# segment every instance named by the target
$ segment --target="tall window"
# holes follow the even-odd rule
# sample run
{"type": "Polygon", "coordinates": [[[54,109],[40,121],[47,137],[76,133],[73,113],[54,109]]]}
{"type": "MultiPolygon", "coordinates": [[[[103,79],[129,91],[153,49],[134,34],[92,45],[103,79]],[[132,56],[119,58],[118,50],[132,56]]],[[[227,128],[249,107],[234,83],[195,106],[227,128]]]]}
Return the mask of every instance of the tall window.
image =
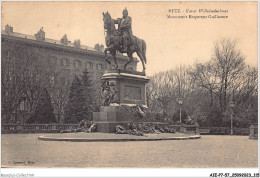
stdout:
{"type": "Polygon", "coordinates": [[[51,63],[54,65],[58,64],[57,63],[57,58],[56,57],[52,57],[51,59],[51,63]]]}
{"type": "Polygon", "coordinates": [[[70,60],[69,59],[65,59],[66,61],[66,65],[69,66],[70,64],[70,60]]]}
{"type": "Polygon", "coordinates": [[[69,69],[64,69],[63,77],[64,75],[65,77],[65,85],[70,85],[70,84],[71,70],[69,69]]]}
{"type": "Polygon", "coordinates": [[[89,69],[92,68],[93,68],[93,64],[90,62],[86,62],[85,65],[85,67],[89,69]]]}
{"type": "Polygon", "coordinates": [[[54,76],[50,76],[50,84],[53,85],[54,85],[54,76]]]}
{"type": "Polygon", "coordinates": [[[70,64],[70,60],[68,59],[60,59],[60,65],[62,66],[66,66],[64,65],[69,66],[70,64]]]}
{"type": "Polygon", "coordinates": [[[65,77],[61,77],[60,81],[61,83],[61,85],[65,85],[66,81],[65,77]]]}
{"type": "Polygon", "coordinates": [[[20,110],[23,111],[25,110],[25,104],[24,100],[20,102],[20,110]]]}
{"type": "Polygon", "coordinates": [[[75,60],[74,63],[74,67],[81,67],[82,66],[82,62],[78,60],[75,60]]]}
{"type": "Polygon", "coordinates": [[[101,64],[96,64],[96,69],[99,70],[103,69],[103,65],[101,64]]]}
{"type": "Polygon", "coordinates": [[[63,59],[60,59],[60,65],[63,66],[64,64],[64,63],[63,59]]]}
{"type": "MultiPolygon", "coordinates": [[[[55,56],[48,56],[47,60],[48,64],[53,65],[54,66],[57,65],[57,61],[58,61],[57,58],[55,56]]],[[[62,61],[60,60],[60,61],[62,61]]],[[[60,63],[62,63],[60,62],[60,63]]]]}
{"type": "Polygon", "coordinates": [[[40,80],[40,75],[38,74],[36,74],[35,79],[36,82],[39,82],[40,80]]]}
{"type": "Polygon", "coordinates": [[[9,49],[7,52],[7,56],[9,59],[11,55],[11,51],[9,49]]]}

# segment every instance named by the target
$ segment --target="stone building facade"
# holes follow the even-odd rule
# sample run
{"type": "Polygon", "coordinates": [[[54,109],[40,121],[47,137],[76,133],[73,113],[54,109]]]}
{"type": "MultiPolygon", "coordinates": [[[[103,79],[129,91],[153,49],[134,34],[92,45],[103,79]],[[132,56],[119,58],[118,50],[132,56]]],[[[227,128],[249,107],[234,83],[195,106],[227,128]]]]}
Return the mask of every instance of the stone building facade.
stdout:
{"type": "MultiPolygon", "coordinates": [[[[49,90],[53,101],[54,93],[57,92],[56,84],[59,83],[59,85],[65,86],[67,91],[75,75],[81,75],[83,70],[87,69],[90,73],[96,86],[100,86],[100,79],[106,69],[113,69],[114,65],[108,65],[104,59],[104,46],[102,45],[96,44],[94,48],[80,44],[80,40],[75,40],[72,44],[72,42],[68,40],[67,35],[65,35],[59,40],[48,39],[42,27],[35,35],[28,35],[14,32],[12,27],[6,24],[5,30],[2,30],[2,54],[1,58],[2,62],[7,59],[16,48],[21,49],[24,47],[30,51],[33,51],[40,56],[44,56],[42,60],[47,60],[48,63],[51,63],[55,71],[50,79],[52,86],[49,90]]],[[[128,60],[128,57],[118,54],[117,56],[119,68],[123,68],[124,63],[128,60]]],[[[58,107],[58,110],[54,105],[55,113],[59,119],[59,121],[62,116],[63,108],[58,107]]],[[[128,66],[128,70],[136,70],[137,64],[136,58],[135,61],[128,66]]],[[[23,110],[26,105],[23,101],[19,105],[18,110],[23,110]]],[[[2,103],[3,106],[6,103],[2,103]]],[[[26,95],[24,98],[26,99],[26,95]]]]}

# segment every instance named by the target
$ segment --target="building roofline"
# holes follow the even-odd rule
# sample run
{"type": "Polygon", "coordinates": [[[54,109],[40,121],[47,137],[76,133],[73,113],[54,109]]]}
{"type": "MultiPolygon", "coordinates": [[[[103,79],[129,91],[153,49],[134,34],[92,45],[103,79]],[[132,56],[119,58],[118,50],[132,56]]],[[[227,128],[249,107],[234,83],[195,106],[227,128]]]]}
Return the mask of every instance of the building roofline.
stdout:
{"type": "MultiPolygon", "coordinates": [[[[64,51],[72,52],[86,55],[87,56],[93,56],[101,58],[104,58],[105,56],[103,52],[95,50],[96,49],[87,46],[81,45],[81,48],[74,47],[73,44],[71,43],[72,45],[65,45],[56,40],[46,38],[44,41],[38,40],[33,36],[14,32],[11,32],[7,33],[6,31],[2,30],[2,35],[1,33],[2,39],[3,40],[14,40],[20,42],[18,43],[23,43],[30,46],[30,45],[35,46],[53,49],[57,50],[64,51]]],[[[128,58],[127,56],[119,55],[117,55],[117,59],[126,61],[128,58]]],[[[134,62],[140,62],[135,58],[134,62]]],[[[109,53],[109,58],[113,58],[112,57],[109,53]]]]}

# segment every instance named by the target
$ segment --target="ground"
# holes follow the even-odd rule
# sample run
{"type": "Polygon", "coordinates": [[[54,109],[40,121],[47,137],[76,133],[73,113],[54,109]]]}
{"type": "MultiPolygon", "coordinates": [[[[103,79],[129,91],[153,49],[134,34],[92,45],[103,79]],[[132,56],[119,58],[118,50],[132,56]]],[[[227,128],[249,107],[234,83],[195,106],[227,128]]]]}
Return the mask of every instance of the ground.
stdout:
{"type": "Polygon", "coordinates": [[[38,136],[47,134],[2,134],[2,166],[7,167],[68,167],[149,167],[196,168],[219,168],[240,167],[245,168],[258,167],[257,140],[251,140],[246,136],[210,136],[202,135],[201,139],[181,140],[148,141],[128,142],[76,142],[54,141],[46,141],[38,140],[38,136]]]}

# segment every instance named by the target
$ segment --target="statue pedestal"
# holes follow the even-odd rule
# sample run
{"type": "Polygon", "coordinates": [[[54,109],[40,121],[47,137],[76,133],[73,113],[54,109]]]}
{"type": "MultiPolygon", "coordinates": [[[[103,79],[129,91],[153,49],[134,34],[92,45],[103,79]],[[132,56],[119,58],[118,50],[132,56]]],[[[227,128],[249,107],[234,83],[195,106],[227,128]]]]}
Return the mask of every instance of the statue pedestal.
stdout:
{"type": "MultiPolygon", "coordinates": [[[[147,107],[146,102],[146,90],[145,86],[149,80],[144,73],[133,71],[129,71],[117,69],[118,70],[109,70],[105,71],[105,73],[102,78],[102,101],[103,105],[100,109],[100,112],[93,112],[93,120],[97,125],[97,132],[106,132],[108,133],[115,132],[116,125],[127,123],[131,121],[133,122],[137,122],[133,116],[131,109],[131,107],[138,105],[142,105],[143,107],[147,107]]],[[[148,120],[148,118],[142,118],[142,120],[148,120]]]]}
{"type": "Polygon", "coordinates": [[[183,124],[180,128],[180,132],[183,133],[189,134],[200,135],[199,128],[199,126],[197,125],[189,125],[183,124]]]}
{"type": "Polygon", "coordinates": [[[258,139],[258,124],[251,124],[249,128],[250,132],[249,137],[249,139],[258,139]]]}

